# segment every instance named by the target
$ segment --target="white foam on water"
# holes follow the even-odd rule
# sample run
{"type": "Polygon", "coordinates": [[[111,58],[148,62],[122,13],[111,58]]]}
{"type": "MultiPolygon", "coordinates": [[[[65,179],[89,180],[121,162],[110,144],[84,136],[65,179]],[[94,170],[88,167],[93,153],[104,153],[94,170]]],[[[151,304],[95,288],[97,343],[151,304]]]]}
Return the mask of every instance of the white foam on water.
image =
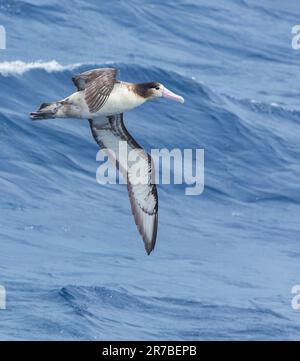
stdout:
{"type": "Polygon", "coordinates": [[[21,60],[11,61],[0,62],[0,75],[20,75],[30,70],[35,69],[42,69],[48,72],[55,72],[67,70],[71,70],[82,65],[83,64],[77,64],[63,65],[54,60],[49,61],[45,62],[41,61],[27,62],[20,61],[21,60]]]}

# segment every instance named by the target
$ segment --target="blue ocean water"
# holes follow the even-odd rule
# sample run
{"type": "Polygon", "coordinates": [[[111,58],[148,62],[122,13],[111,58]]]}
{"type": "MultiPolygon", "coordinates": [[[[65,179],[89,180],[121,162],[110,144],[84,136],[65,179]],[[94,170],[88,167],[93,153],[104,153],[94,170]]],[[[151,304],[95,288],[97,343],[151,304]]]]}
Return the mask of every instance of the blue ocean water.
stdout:
{"type": "Polygon", "coordinates": [[[300,82],[300,52],[291,48],[291,28],[299,22],[299,1],[215,0],[158,1],[34,0],[14,1],[0,0],[0,25],[6,26],[7,50],[0,50],[0,281],[7,291],[7,310],[0,310],[0,339],[27,340],[153,340],[170,339],[179,340],[236,339],[249,340],[300,339],[300,311],[291,309],[292,287],[300,282],[299,202],[300,154],[299,148],[300,128],[299,86],[300,82]],[[135,82],[157,80],[186,98],[185,106],[165,101],[151,102],[127,114],[126,125],[137,140],[146,148],[205,148],[205,192],[199,197],[186,196],[183,186],[159,185],[160,206],[158,243],[154,253],[147,258],[132,218],[125,186],[115,185],[99,186],[95,179],[97,146],[91,136],[87,122],[80,120],[55,120],[33,123],[28,116],[41,102],[57,100],[73,92],[72,76],[88,69],[108,65],[120,68],[120,79],[135,82]]]}

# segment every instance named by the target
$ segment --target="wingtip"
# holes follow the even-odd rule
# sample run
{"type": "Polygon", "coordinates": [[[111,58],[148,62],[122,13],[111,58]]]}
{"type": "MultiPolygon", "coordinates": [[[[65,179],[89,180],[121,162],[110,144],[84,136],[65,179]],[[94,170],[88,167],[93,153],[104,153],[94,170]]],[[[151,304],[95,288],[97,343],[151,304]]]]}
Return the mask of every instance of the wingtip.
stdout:
{"type": "Polygon", "coordinates": [[[154,241],[153,239],[151,243],[146,242],[145,239],[143,239],[144,243],[144,245],[146,252],[148,256],[154,251],[156,242],[156,238],[154,241]]]}
{"type": "Polygon", "coordinates": [[[152,253],[153,249],[148,249],[145,247],[146,252],[149,257],[151,253],[152,253]]]}

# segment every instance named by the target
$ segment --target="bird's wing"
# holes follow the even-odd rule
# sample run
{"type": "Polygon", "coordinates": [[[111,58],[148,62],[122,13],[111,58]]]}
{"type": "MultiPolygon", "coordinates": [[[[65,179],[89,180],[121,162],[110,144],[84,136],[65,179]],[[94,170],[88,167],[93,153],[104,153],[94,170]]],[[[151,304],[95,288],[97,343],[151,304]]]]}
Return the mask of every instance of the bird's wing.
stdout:
{"type": "Polygon", "coordinates": [[[93,136],[100,147],[115,163],[125,179],[127,179],[127,186],[133,215],[138,229],[143,239],[148,256],[154,248],[156,242],[158,222],[158,198],[156,185],[151,183],[154,178],[154,166],[151,158],[130,135],[123,122],[123,114],[116,115],[89,120],[91,129],[93,136]],[[126,142],[127,148],[127,155],[119,154],[119,149],[121,141],[126,142]],[[138,181],[137,177],[140,177],[138,181]]]}
{"type": "Polygon", "coordinates": [[[117,74],[117,69],[113,68],[99,68],[101,69],[96,69],[85,72],[72,78],[73,82],[79,91],[85,90],[85,99],[91,113],[95,113],[104,105],[113,89],[115,83],[117,82],[116,78],[117,74]]]}

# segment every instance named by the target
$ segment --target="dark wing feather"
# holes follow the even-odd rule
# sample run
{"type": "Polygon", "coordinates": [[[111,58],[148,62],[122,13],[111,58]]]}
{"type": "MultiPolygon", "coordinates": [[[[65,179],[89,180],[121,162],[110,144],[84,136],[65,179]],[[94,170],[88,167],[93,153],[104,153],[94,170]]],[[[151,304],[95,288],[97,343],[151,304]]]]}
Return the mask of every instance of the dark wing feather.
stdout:
{"type": "Polygon", "coordinates": [[[116,79],[117,73],[117,69],[113,68],[99,68],[101,69],[96,69],[85,72],[72,78],[73,82],[79,91],[85,90],[85,99],[91,113],[95,113],[100,110],[107,100],[110,94],[113,89],[114,85],[117,81],[116,79]]]}
{"type": "Polygon", "coordinates": [[[143,239],[146,251],[149,255],[154,248],[157,236],[158,218],[158,198],[156,185],[151,183],[154,178],[154,170],[153,163],[151,158],[130,135],[125,126],[123,120],[123,114],[102,118],[98,118],[89,121],[92,133],[96,141],[109,157],[116,161],[116,163],[122,174],[127,180],[127,184],[131,207],[137,227],[143,239]],[[138,159],[143,179],[141,183],[135,181],[135,173],[133,170],[134,162],[124,164],[124,160],[119,158],[119,141],[127,141],[127,152],[134,152],[134,158],[138,159]]]}

